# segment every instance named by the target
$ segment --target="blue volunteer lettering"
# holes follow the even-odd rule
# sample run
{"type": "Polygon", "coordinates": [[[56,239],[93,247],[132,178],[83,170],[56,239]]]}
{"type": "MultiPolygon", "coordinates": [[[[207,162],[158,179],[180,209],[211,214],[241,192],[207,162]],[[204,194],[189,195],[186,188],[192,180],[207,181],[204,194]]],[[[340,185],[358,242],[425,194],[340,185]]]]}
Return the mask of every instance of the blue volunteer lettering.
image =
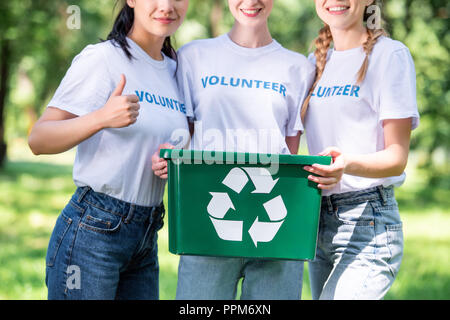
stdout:
{"type": "Polygon", "coordinates": [[[201,78],[202,85],[205,89],[209,86],[214,86],[218,85],[226,87],[244,88],[253,89],[257,89],[272,90],[286,97],[287,91],[286,87],[283,84],[274,82],[260,80],[229,77],[212,75],[201,78]]]}
{"type": "Polygon", "coordinates": [[[349,85],[340,86],[326,87],[318,86],[310,96],[314,96],[318,98],[323,98],[335,96],[341,96],[359,97],[360,86],[347,84],[349,85]]]}
{"type": "Polygon", "coordinates": [[[153,94],[145,91],[140,90],[142,91],[135,90],[135,92],[138,97],[140,102],[143,102],[144,100],[149,103],[152,104],[181,112],[184,114],[186,114],[185,104],[182,103],[174,99],[153,94]]]}

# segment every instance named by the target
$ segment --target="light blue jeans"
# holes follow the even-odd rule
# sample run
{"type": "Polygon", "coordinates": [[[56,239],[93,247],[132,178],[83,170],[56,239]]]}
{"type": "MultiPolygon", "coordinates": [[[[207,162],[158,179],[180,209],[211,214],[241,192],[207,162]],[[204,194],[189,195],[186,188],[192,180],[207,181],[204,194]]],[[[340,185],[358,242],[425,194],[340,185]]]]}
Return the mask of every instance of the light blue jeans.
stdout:
{"type": "Polygon", "coordinates": [[[176,298],[180,300],[231,300],[236,298],[238,280],[243,277],[241,300],[299,300],[301,296],[303,269],[303,261],[293,261],[237,258],[192,256],[185,255],[180,257],[176,298]]]}
{"type": "Polygon", "coordinates": [[[353,299],[382,299],[390,288],[399,270],[403,253],[403,232],[397,204],[394,195],[393,187],[385,188],[381,186],[370,189],[334,195],[322,198],[322,202],[316,259],[309,263],[310,280],[313,299],[335,300],[342,299],[348,300],[353,299]]]}

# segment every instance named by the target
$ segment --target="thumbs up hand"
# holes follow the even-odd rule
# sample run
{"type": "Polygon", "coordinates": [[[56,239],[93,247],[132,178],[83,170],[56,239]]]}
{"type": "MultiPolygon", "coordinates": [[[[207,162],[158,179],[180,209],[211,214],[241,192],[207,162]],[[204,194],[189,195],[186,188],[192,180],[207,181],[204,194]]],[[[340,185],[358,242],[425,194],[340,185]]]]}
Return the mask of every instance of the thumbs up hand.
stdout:
{"type": "Polygon", "coordinates": [[[119,128],[126,127],[136,122],[139,114],[140,105],[139,104],[139,99],[137,95],[122,95],[122,93],[126,84],[126,78],[122,73],[120,82],[114,90],[106,103],[99,111],[99,120],[100,118],[102,128],[119,128]]]}

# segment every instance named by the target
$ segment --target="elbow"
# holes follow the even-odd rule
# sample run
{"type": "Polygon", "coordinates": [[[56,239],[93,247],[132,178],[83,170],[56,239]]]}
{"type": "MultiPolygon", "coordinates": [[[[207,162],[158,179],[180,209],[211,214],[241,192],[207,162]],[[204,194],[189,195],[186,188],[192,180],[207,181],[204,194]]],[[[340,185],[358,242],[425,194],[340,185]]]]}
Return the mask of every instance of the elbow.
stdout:
{"type": "Polygon", "coordinates": [[[34,155],[38,155],[42,154],[39,149],[34,136],[33,133],[31,133],[28,138],[28,144],[30,149],[34,155]]]}
{"type": "Polygon", "coordinates": [[[399,176],[403,174],[406,168],[408,160],[408,155],[409,153],[407,148],[403,148],[402,146],[392,145],[389,149],[390,153],[386,154],[386,163],[389,170],[389,176],[399,176]]]}
{"type": "Polygon", "coordinates": [[[407,160],[401,160],[393,166],[392,171],[392,176],[399,176],[403,174],[406,168],[407,164],[407,160]]]}

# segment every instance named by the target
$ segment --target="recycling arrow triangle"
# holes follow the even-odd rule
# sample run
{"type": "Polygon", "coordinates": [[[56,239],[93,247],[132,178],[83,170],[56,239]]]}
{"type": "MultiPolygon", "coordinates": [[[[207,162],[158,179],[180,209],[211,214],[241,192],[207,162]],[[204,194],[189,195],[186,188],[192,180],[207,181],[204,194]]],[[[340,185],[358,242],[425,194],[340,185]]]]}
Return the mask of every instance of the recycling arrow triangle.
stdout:
{"type": "MultiPolygon", "coordinates": [[[[243,235],[243,221],[235,220],[228,220],[224,219],[229,209],[236,210],[227,192],[210,192],[212,197],[207,206],[207,210],[210,219],[220,239],[228,241],[242,241],[243,235]]],[[[235,192],[239,194],[250,179],[255,187],[254,194],[270,194],[275,186],[279,179],[273,179],[268,169],[257,167],[232,168],[222,182],[226,186],[235,192]]],[[[287,210],[281,195],[279,195],[264,203],[263,206],[271,222],[261,222],[257,216],[248,232],[255,246],[258,247],[258,243],[272,241],[278,232],[287,215],[287,210]]]]}

